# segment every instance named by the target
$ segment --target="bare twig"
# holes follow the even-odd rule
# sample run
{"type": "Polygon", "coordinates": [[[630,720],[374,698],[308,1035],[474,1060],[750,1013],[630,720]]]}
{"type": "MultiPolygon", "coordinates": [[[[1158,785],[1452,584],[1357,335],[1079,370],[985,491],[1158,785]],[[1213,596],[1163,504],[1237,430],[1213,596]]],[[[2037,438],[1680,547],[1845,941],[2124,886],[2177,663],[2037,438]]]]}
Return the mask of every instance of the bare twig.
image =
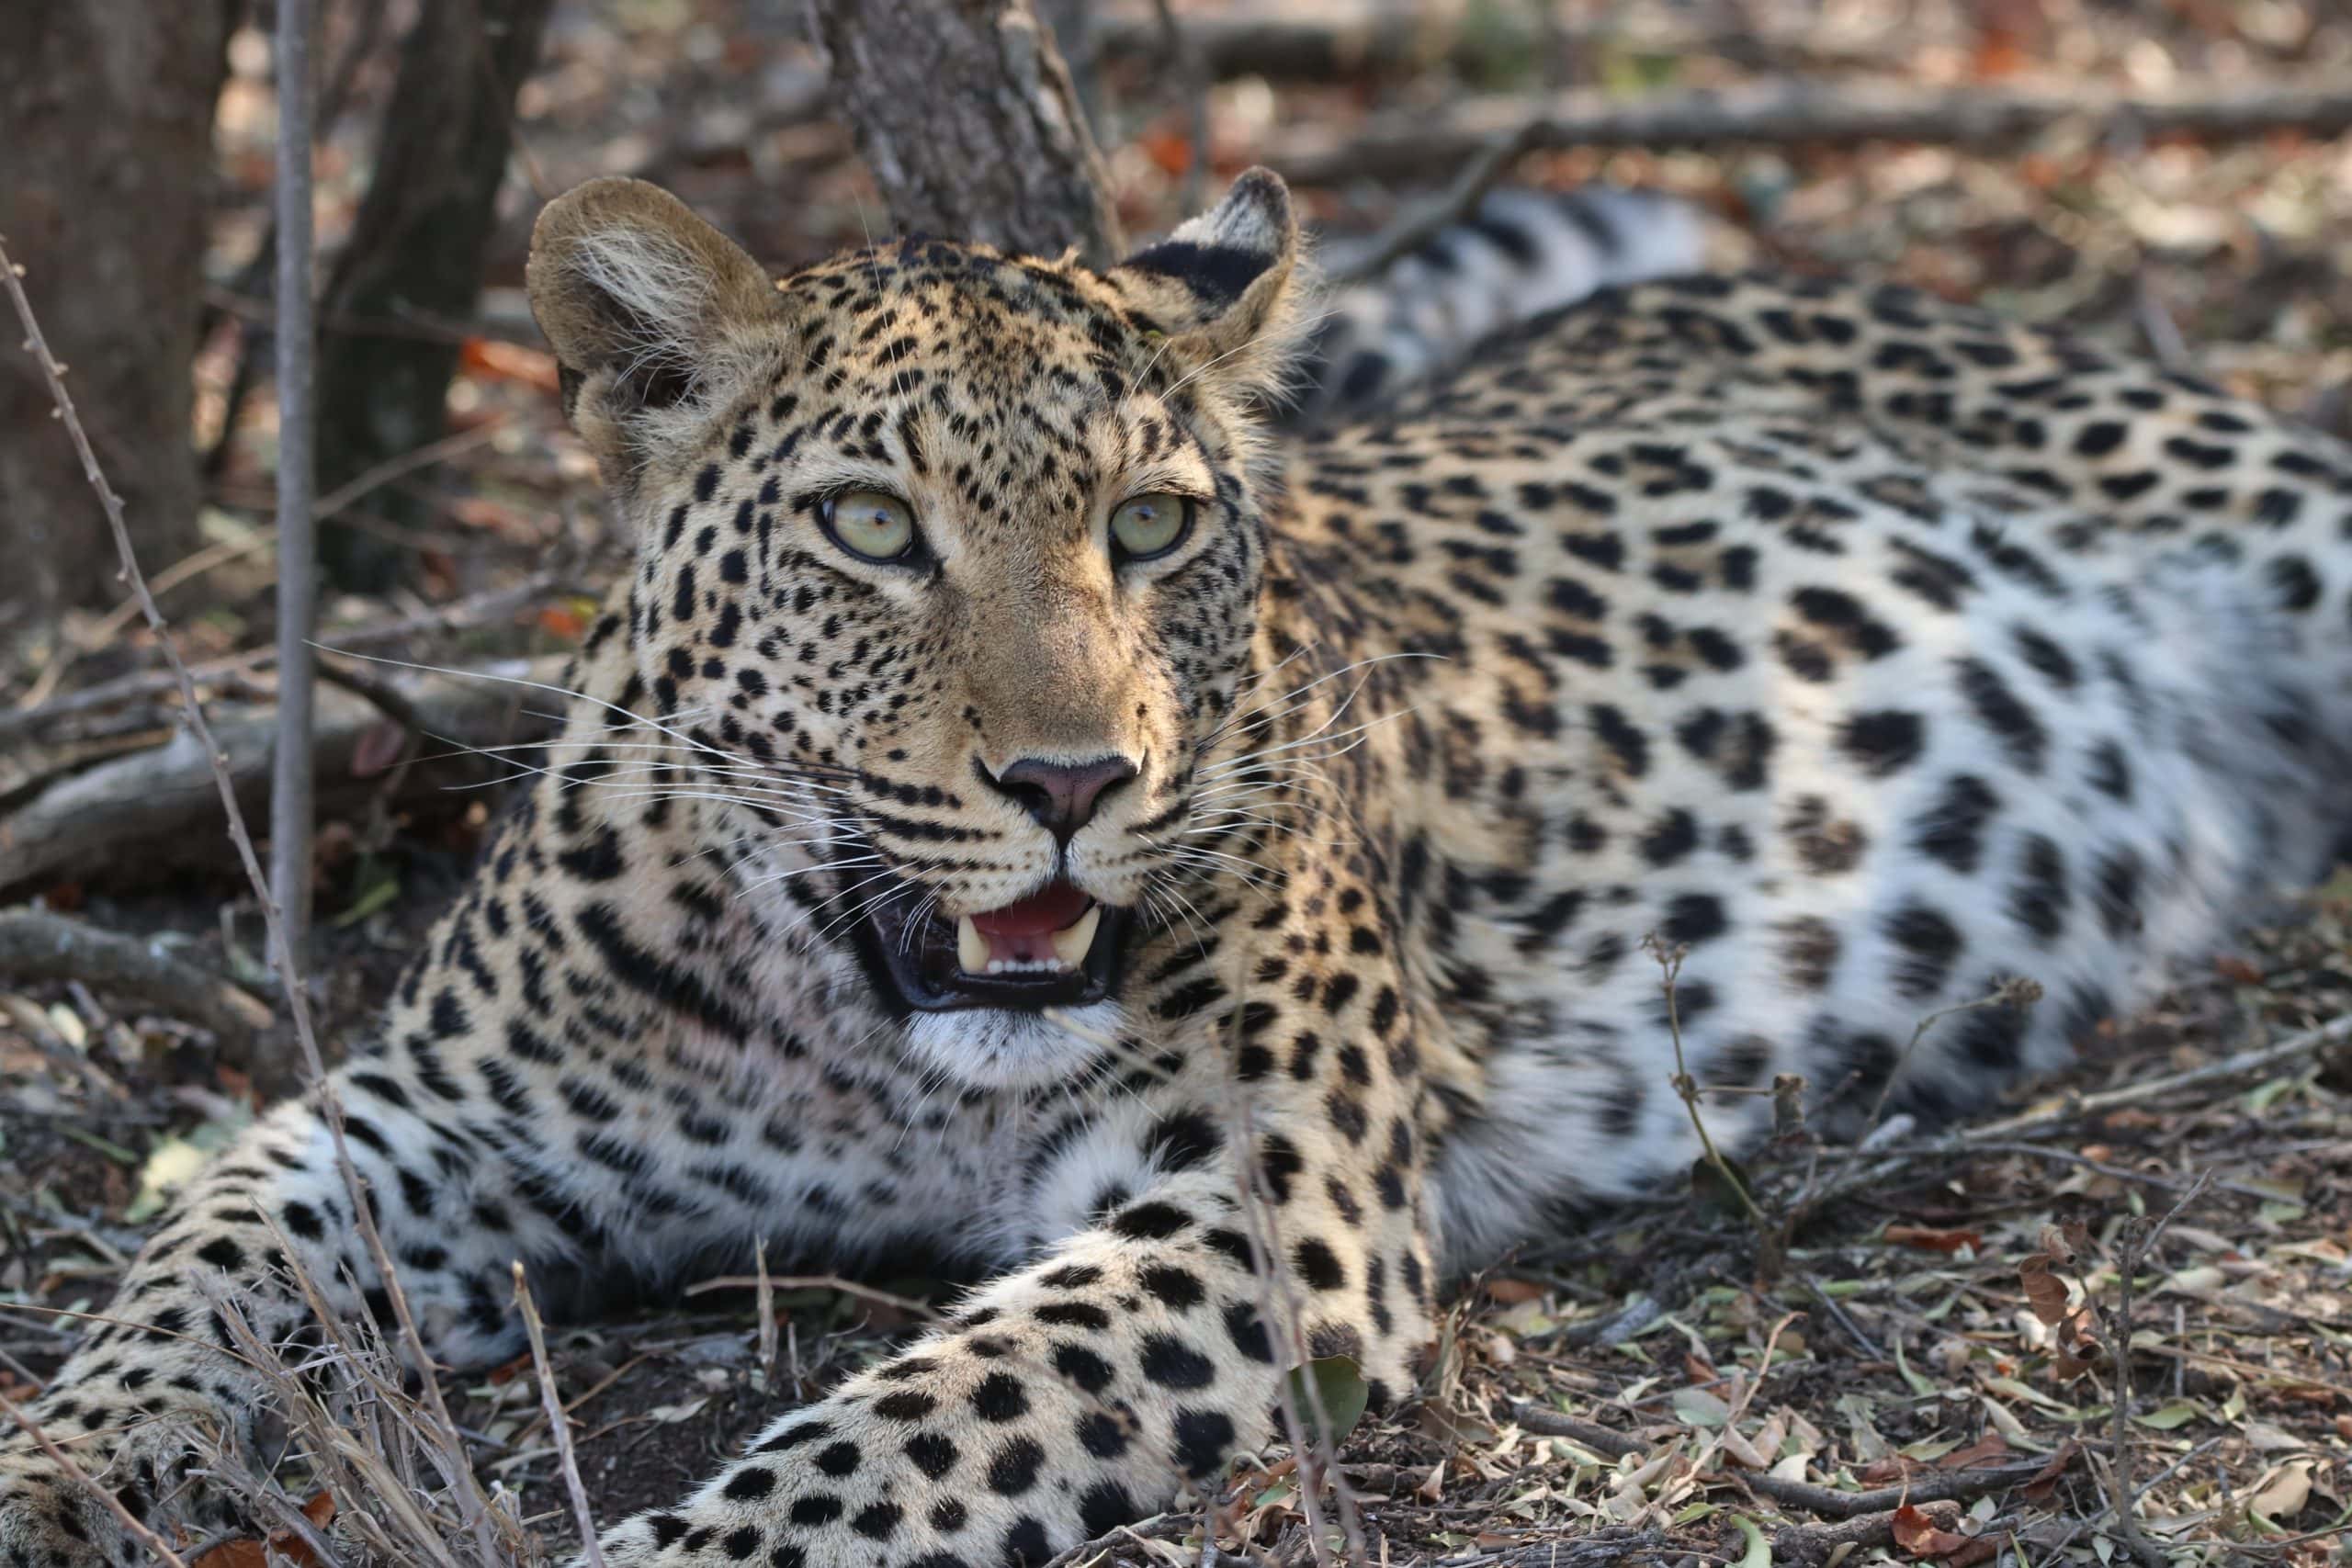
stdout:
{"type": "Polygon", "coordinates": [[[1679,970],[1688,948],[1680,944],[1669,950],[1655,932],[1644,937],[1643,945],[1660,966],[1668,1026],[1677,1068],[1671,1082],[1701,1141],[1706,1159],[1737,1197],[1768,1248],[1776,1241],[1776,1228],[1751,1195],[1747,1185],[1715,1145],[1700,1111],[1700,1091],[1687,1066],[1679,1025],[1677,988],[1679,970]]]}
{"type": "Polygon", "coordinates": [[[2060,1106],[2031,1111],[1972,1129],[1955,1141],[1965,1145],[2013,1137],[2020,1133],[2159,1099],[2178,1090],[2260,1072],[2335,1044],[2352,1042],[2352,1013],[2346,1013],[2266,1046],[2250,1049],[2182,1072],[2143,1080],[2117,1089],[2070,1100],[2060,1106]]]}
{"type": "MultiPolygon", "coordinates": [[[[1830,1526],[1792,1526],[1777,1532],[1773,1544],[1777,1561],[1813,1561],[1842,1545],[1868,1551],[1891,1545],[1899,1509],[1863,1514],[1830,1526]]],[[[1918,1506],[1940,1529],[1955,1529],[1961,1513],[1956,1501],[1932,1501],[1918,1506]]]]}
{"type": "MultiPolygon", "coordinates": [[[[136,601],[124,601],[115,605],[89,632],[61,642],[49,657],[39,675],[14,705],[21,709],[35,708],[47,701],[68,669],[77,659],[107,647],[139,615],[136,601]]],[[[151,588],[159,596],[222,565],[272,546],[275,538],[267,529],[255,529],[242,537],[220,541],[194,551],[151,579],[151,588]]]]}
{"type": "MultiPolygon", "coordinates": [[[[395,479],[495,438],[508,424],[501,416],[472,428],[430,443],[369,468],[317,501],[310,513],[313,536],[318,524],[338,517],[360,500],[395,479]]],[[[61,645],[15,706],[26,710],[41,708],[74,660],[106,647],[140,615],[134,599],[119,604],[76,645],[61,645]]],[[[150,587],[159,598],[182,584],[231,561],[277,546],[275,525],[256,528],[242,537],[220,541],[194,552],[150,579],[150,587]]],[[[283,557],[276,565],[283,570],[283,557]]]]}
{"type": "Polygon", "coordinates": [[[581,1535],[586,1568],[605,1568],[591,1508],[574,1453],[570,1421],[558,1394],[540,1316],[529,1291],[524,1265],[517,1260],[512,1264],[514,1302],[525,1324],[544,1412],[581,1535]]]}
{"type": "MultiPolygon", "coordinates": [[[[279,451],[277,477],[278,706],[271,808],[271,888],[286,928],[286,945],[298,956],[307,952],[311,916],[314,774],[312,723],[315,660],[311,646],[316,621],[316,561],[314,521],[312,225],[311,32],[314,7],[305,0],[278,0],[275,28],[277,117],[274,188],[277,233],[275,344],[279,451]]],[[[294,974],[281,970],[281,978],[290,987],[294,974]]]]}
{"type": "Polygon", "coordinates": [[[711,1278],[686,1287],[682,1294],[689,1297],[723,1290],[761,1289],[763,1283],[769,1290],[828,1289],[901,1311],[923,1322],[938,1321],[940,1314],[925,1303],[833,1275],[820,1275],[775,1277],[765,1274],[763,1263],[760,1273],[752,1276],[724,1276],[711,1278]]]}
{"type": "MultiPolygon", "coordinates": [[[[2190,1190],[2192,1184],[2108,1163],[2074,1150],[2024,1142],[1972,1140],[1971,1149],[1985,1153],[2002,1153],[2072,1165],[2114,1179],[2177,1194],[2190,1190]]],[[[2214,1188],[2267,1201],[2277,1194],[2247,1184],[2214,1179],[2211,1183],[2214,1188]]],[[[2210,1172],[2196,1179],[2199,1184],[2207,1181],[2210,1172]]]]}
{"type": "Polygon", "coordinates": [[[1193,1515],[1162,1513],[1131,1525],[1119,1526],[1103,1535],[1080,1544],[1052,1558],[1043,1568],[1077,1568],[1103,1562],[1103,1555],[1128,1541],[1143,1543],[1180,1532],[1193,1523],[1193,1515]]]}
{"type": "Polygon", "coordinates": [[[1408,215],[1381,236],[1366,254],[1344,269],[1335,270],[1330,280],[1335,288],[1366,281],[1384,274],[1394,263],[1421,248],[1443,231],[1467,220],[1487,194],[1534,144],[1542,122],[1528,120],[1491,139],[1460,172],[1443,194],[1408,215]]]}
{"type": "Polygon", "coordinates": [[[1805,1202],[1811,1210],[1854,1190],[1871,1187],[1909,1166],[2011,1146],[2018,1153],[2046,1151],[2015,1145],[2019,1133],[2044,1131],[2124,1107],[2164,1098],[2182,1090],[2260,1073],[2352,1040],[2352,1014],[2346,1014],[2268,1045],[2245,1051],[2190,1069],[2093,1095],[2075,1098],[1951,1135],[1879,1151],[1809,1192],[1805,1202]]]}
{"type": "Polygon", "coordinates": [[[2050,1461],[2038,1457],[2027,1461],[1912,1477],[1896,1485],[1852,1494],[1764,1474],[1739,1474],[1739,1483],[1785,1506],[1801,1507],[1827,1517],[1843,1519],[1911,1504],[1966,1500],[2033,1481],[2050,1468],[2050,1461]]]}
{"type": "MultiPolygon", "coordinates": [[[[2013,978],[2002,982],[1984,997],[1929,1012],[1917,1020],[1908,1040],[1891,1063],[1868,1116],[1859,1126],[1842,1158],[1826,1178],[1826,1189],[1838,1190],[1858,1159],[1862,1157],[1882,1121],[1895,1088],[1918,1045],[1936,1024],[1950,1017],[2000,1005],[2029,1007],[2038,1002],[2043,993],[2039,984],[2029,979],[2013,978]]],[[[1813,1190],[1813,1173],[1809,1168],[1804,1187],[1789,1205],[1792,1213],[1801,1215],[1809,1212],[1819,1200],[1813,1190]]]]}
{"type": "MultiPolygon", "coordinates": [[[[1319,1515],[1319,1483],[1327,1476],[1333,1483],[1350,1562],[1364,1561],[1360,1507],[1337,1462],[1339,1438],[1317,1381],[1310,1371],[1311,1348],[1273,1208],[1261,1190],[1261,1163],[1244,1155],[1235,1160],[1236,1189],[1245,1234],[1253,1256],[1251,1271],[1259,1309],[1285,1359],[1299,1370],[1297,1387],[1314,1405],[1312,1425],[1303,1420],[1290,1375],[1283,1376],[1276,1384],[1276,1408],[1297,1461],[1299,1506],[1311,1553],[1319,1568],[1334,1568],[1319,1515]]],[[[1229,1071],[1225,1081],[1225,1117],[1230,1148],[1243,1152],[1257,1146],[1250,1100],[1229,1071]]],[[[1227,1050],[1221,1058],[1229,1065],[1238,1059],[1238,1050],[1227,1050]]],[[[1237,1032],[1244,1010],[1238,1004],[1232,1015],[1237,1032]]]]}
{"type": "Polygon", "coordinates": [[[2133,314],[2150,351],[2165,368],[2180,373],[2193,370],[2194,359],[2180,328],[2165,301],[2152,275],[2144,267],[2134,280],[2133,314]]]}
{"type": "Polygon", "coordinates": [[[2118,1301],[2109,1329],[2112,1353],[2109,1359],[2115,1384],[2109,1463],[2109,1502],[2117,1536],[2147,1568],[2163,1568],[2167,1560],[2160,1547],[2144,1534],[2137,1517],[2137,1489],[2132,1479],[2133,1451],[2130,1424],[2134,1400],[2131,1339],[2136,1273],[2173,1220],[2207,1188],[2210,1172],[2200,1172],[2196,1181],[2152,1227],[2134,1226],[2118,1256],[2118,1301]]]}
{"type": "Polygon", "coordinates": [[[1801,1276],[1802,1281],[1849,1338],[1873,1360],[1886,1359],[1885,1353],[1854,1320],[1836,1299],[1826,1292],[1809,1272],[1801,1276]]]}
{"type": "Polygon", "coordinates": [[[1565,1438],[1611,1458],[1622,1458],[1631,1454],[1646,1452],[1653,1445],[1639,1438],[1600,1425],[1563,1415],[1535,1405],[1522,1404],[1512,1408],[1511,1420],[1524,1429],[1540,1436],[1565,1438]]]}
{"type": "Polygon", "coordinates": [[[193,676],[180,654],[138,564],[119,497],[107,481],[64,384],[62,367],[51,352],[13,262],[0,245],[0,276],[56,407],[113,535],[123,577],[173,671],[188,727],[211,763],[229,832],[259,903],[306,1066],[326,1122],[337,1168],[351,1201],[354,1221],[394,1310],[403,1346],[414,1360],[430,1410],[446,1441],[432,1449],[487,1562],[496,1560],[490,1525],[458,1434],[441,1393],[433,1360],[419,1332],[396,1270],[373,1219],[373,1204],[349,1152],[340,1100],[325,1071],[299,961],[239,807],[235,786],[198,700],[193,676]]]}

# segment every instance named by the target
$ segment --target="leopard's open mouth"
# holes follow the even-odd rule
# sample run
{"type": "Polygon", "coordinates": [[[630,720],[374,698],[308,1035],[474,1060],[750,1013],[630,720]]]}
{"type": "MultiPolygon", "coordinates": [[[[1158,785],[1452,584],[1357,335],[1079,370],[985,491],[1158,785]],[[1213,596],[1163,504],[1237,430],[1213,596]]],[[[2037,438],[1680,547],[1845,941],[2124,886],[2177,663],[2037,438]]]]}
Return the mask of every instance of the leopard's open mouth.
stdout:
{"type": "Polygon", "coordinates": [[[907,1010],[939,1011],[978,1008],[1030,1010],[1082,1005],[1104,999],[1117,990],[1125,954],[1129,911],[1098,902],[1068,881],[1057,880],[1036,893],[994,910],[953,919],[926,910],[922,900],[910,897],[879,898],[856,922],[854,942],[874,982],[907,1010]]]}

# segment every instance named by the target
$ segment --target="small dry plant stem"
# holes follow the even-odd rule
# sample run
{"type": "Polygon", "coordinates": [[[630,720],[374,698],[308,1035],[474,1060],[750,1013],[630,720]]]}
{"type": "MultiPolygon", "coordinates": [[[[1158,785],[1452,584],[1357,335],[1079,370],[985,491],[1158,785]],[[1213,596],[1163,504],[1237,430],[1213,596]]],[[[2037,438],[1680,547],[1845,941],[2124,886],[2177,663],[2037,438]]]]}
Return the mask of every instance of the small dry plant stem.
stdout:
{"type": "Polygon", "coordinates": [[[1236,1171],[1240,1207],[1260,1283],[1258,1305],[1276,1341],[1303,1374],[1295,1380],[1314,1406],[1312,1427],[1302,1417],[1289,1374],[1277,1382],[1277,1404],[1297,1460],[1299,1504],[1310,1550],[1319,1568],[1333,1568],[1330,1549],[1323,1535],[1318,1500],[1319,1480],[1328,1475],[1333,1482],[1352,1560],[1362,1561],[1362,1541],[1354,1498],[1336,1463],[1336,1435],[1315,1377],[1303,1373],[1310,1357],[1298,1300],[1282,1254],[1275,1219],[1258,1190],[1256,1168],[1247,1153],[1256,1145],[1247,1097],[1229,1082],[1227,1098],[1228,1145],[1238,1152],[1236,1171]]]}
{"type": "Polygon", "coordinates": [[[2130,1421],[2134,1397],[2131,1338],[2136,1272],[2153,1252],[2165,1229],[2207,1188],[2211,1171],[2202,1170],[2189,1188],[2153,1227],[2135,1221],[2118,1252],[2118,1302],[2109,1324],[2114,1394],[2109,1463],[2110,1506],[2117,1536],[2147,1568],[2162,1568],[2167,1561],[2161,1548],[2147,1537],[2138,1522],[2130,1421]]]}
{"type": "MultiPolygon", "coordinates": [[[[605,1568],[589,1500],[576,1461],[570,1422],[558,1393],[542,1321],[530,1292],[524,1266],[518,1260],[512,1265],[515,1305],[525,1324],[543,1408],[582,1539],[586,1568],[605,1568]]],[[[765,1280],[763,1251],[762,1280],[765,1280]]]]}
{"type": "Polygon", "coordinates": [[[413,1359],[436,1430],[432,1452],[487,1563],[499,1561],[492,1528],[466,1454],[465,1443],[439,1390],[435,1363],[422,1338],[388,1250],[376,1227],[366,1186],[350,1156],[340,1100],[328,1077],[310,1010],[304,976],[243,815],[224,754],[204,716],[193,679],[139,566],[119,497],[107,481],[65,386],[64,368],[51,353],[16,266],[0,243],[0,280],[26,333],[27,341],[108,525],[120,561],[121,574],[174,673],[187,722],[210,765],[232,842],[262,912],[307,1071],[322,1111],[358,1231],[394,1310],[403,1348],[413,1359]]]}
{"type": "Polygon", "coordinates": [[[773,1291],[816,1289],[828,1290],[896,1310],[925,1323],[937,1322],[942,1314],[929,1303],[834,1275],[771,1276],[765,1273],[763,1243],[758,1274],[717,1276],[685,1287],[682,1292],[686,1298],[716,1292],[748,1289],[769,1292],[767,1315],[773,1317],[773,1291]]]}
{"type": "MultiPolygon", "coordinates": [[[[1984,996],[1928,1013],[1918,1019],[1908,1040],[1891,1064],[1869,1113],[1836,1168],[1827,1174],[1826,1188],[1836,1189],[1862,1155],[1872,1133],[1880,1127],[1897,1084],[1922,1040],[1931,1029],[1947,1018],[1999,1006],[2030,1007],[2043,995],[2038,982],[2014,977],[2001,983],[1984,996]]],[[[1803,1211],[1810,1191],[1801,1194],[1792,1207],[1803,1211]]]]}
{"type": "Polygon", "coordinates": [[[1662,975],[1661,985],[1676,1068],[1672,1085],[1683,1103],[1702,1146],[1706,1159],[1736,1195],[1761,1236],[1770,1245],[1776,1230],[1748,1190],[1747,1186],[1719,1150],[1700,1112],[1700,1089],[1688,1069],[1679,1026],[1677,994],[1679,969],[1688,951],[1686,943],[1668,949],[1655,932],[1644,937],[1643,946],[1659,964],[1662,975]]]}
{"type": "Polygon", "coordinates": [[[767,1269],[765,1258],[765,1240],[763,1236],[755,1242],[756,1305],[758,1353],[763,1384],[772,1385],[778,1349],[778,1328],[775,1312],[774,1284],[767,1269]]]}

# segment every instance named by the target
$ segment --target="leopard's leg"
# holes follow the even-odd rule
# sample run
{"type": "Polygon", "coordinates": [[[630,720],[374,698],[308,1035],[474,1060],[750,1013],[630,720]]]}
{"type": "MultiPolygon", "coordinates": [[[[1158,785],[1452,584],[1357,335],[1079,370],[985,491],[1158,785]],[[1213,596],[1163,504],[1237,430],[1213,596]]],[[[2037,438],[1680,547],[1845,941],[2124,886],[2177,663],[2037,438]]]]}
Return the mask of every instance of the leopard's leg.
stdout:
{"type": "MultiPolygon", "coordinates": [[[[1283,1095],[1263,1097],[1241,1126],[1199,1111],[1128,1122],[1138,1135],[1131,1168],[1150,1173],[1120,1206],[1050,1247],[1041,1259],[979,1290],[951,1323],[820,1404],[786,1417],[679,1508],[640,1515],[605,1535],[603,1555],[615,1568],[752,1562],[819,1567],[871,1562],[1031,1565],[1166,1504],[1182,1481],[1213,1486],[1234,1455],[1275,1436],[1281,1381],[1300,1359],[1341,1354],[1357,1358],[1377,1403],[1401,1398],[1432,1325],[1431,1250],[1420,1221],[1418,1139],[1406,1114],[1375,1106],[1354,1142],[1332,1128],[1319,1073],[1302,1084],[1283,1074],[1283,1095]],[[1249,1146],[1258,1187],[1245,1195],[1232,1156],[1249,1146]]],[[[1063,1157],[1089,1184],[1117,1162],[1079,1139],[1063,1157]]]]}
{"type": "MultiPolygon", "coordinates": [[[[298,1265],[338,1318],[393,1321],[384,1278],[362,1240],[326,1122],[312,1097],[277,1108],[197,1179],[132,1264],[119,1294],[28,1415],[85,1470],[141,1516],[168,1497],[175,1517],[223,1524],[225,1502],[181,1472],[194,1422],[232,1441],[252,1436],[260,1383],[232,1338],[222,1303],[241,1314],[266,1345],[302,1336],[312,1316],[290,1271],[298,1265]]],[[[376,1222],[429,1357],[445,1366],[480,1366],[513,1354],[521,1337],[511,1306],[513,1261],[539,1265],[579,1255],[585,1242],[580,1210],[528,1180],[454,1110],[387,1060],[363,1062],[335,1076],[353,1165],[370,1190],[376,1222]]],[[[0,1436],[0,1563],[81,1564],[145,1560],[98,1500],[68,1478],[18,1430],[0,1436]]]]}

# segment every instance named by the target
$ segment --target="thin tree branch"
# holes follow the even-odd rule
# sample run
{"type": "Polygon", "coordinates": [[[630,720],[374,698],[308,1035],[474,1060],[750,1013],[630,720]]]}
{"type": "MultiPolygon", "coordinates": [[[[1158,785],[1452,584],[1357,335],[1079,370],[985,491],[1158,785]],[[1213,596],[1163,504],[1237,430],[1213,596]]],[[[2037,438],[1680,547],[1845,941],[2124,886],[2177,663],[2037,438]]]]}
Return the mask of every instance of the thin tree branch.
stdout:
{"type": "Polygon", "coordinates": [[[314,454],[311,29],[313,0],[277,0],[276,25],[277,108],[275,185],[277,230],[275,350],[280,451],[277,475],[277,646],[280,670],[271,811],[271,889],[286,925],[287,946],[297,955],[307,952],[310,929],[314,772],[312,723],[315,662],[311,645],[316,623],[314,454]]]}
{"type": "Polygon", "coordinates": [[[1366,254],[1344,269],[1334,270],[1329,281],[1340,288],[1376,277],[1401,258],[1421,248],[1444,230],[1467,220],[1488,192],[1532,145],[1541,122],[1527,121],[1491,140],[1464,168],[1442,195],[1408,214],[1380,237],[1366,254]]]}
{"type": "Polygon", "coordinates": [[[1326,185],[1356,178],[1422,178],[1458,166],[1500,137],[1522,134],[1524,150],[1635,147],[1648,149],[1901,141],[1973,148],[2005,147],[2068,122],[2105,136],[2129,126],[2145,136],[2178,134],[2216,141],[2252,137],[2290,128],[2325,137],[2352,128],[2352,94],[2339,79],[2241,88],[2195,83],[2162,95],[2132,96],[2097,90],[2081,84],[1925,91],[1912,85],[1769,83],[1737,90],[1678,92],[1627,102],[1581,90],[1542,100],[1521,96],[1475,99],[1445,118],[1422,114],[1385,116],[1351,133],[1301,130],[1267,147],[1263,161],[1297,184],[1326,185]]]}

